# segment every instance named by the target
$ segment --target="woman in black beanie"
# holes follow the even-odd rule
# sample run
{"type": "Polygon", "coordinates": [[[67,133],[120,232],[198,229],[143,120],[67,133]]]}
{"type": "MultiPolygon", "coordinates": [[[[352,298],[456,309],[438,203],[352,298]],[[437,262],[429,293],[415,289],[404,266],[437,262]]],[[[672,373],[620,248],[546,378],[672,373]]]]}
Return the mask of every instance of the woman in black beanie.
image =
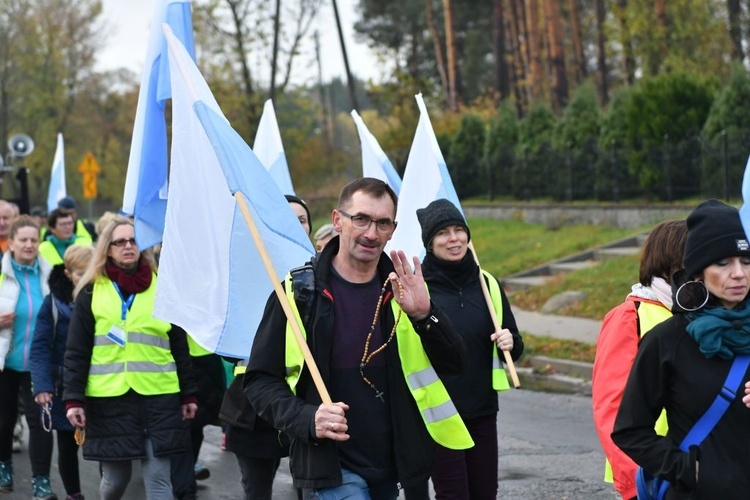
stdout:
{"type": "Polygon", "coordinates": [[[750,410],[743,403],[743,384],[750,379],[747,368],[740,365],[741,381],[726,388],[728,374],[736,356],[750,354],[750,309],[746,301],[750,284],[750,248],[737,209],[712,199],[699,204],[687,218],[688,233],[684,257],[684,269],[673,276],[674,304],[672,317],[655,327],[643,338],[626,386],[612,436],[615,443],[651,476],[668,481],[671,485],[666,498],[715,499],[746,499],[750,491],[750,410]],[[730,404],[714,425],[705,426],[711,433],[691,445],[682,442],[716,400],[721,391],[730,404]],[[668,437],[657,436],[654,424],[662,409],[666,409],[669,428],[668,437]]]}
{"type": "Polygon", "coordinates": [[[523,343],[507,298],[495,278],[484,272],[501,328],[500,332],[495,331],[479,280],[480,271],[468,247],[470,232],[462,213],[447,199],[438,199],[417,212],[427,253],[422,264],[422,271],[433,302],[445,312],[460,334],[468,352],[469,362],[463,375],[440,377],[471,435],[476,446],[467,450],[451,450],[436,444],[435,462],[431,473],[437,499],[495,499],[497,493],[498,465],[497,423],[498,403],[497,391],[509,388],[501,362],[502,356],[500,350],[510,351],[512,359],[517,360],[523,352],[523,343]]]}

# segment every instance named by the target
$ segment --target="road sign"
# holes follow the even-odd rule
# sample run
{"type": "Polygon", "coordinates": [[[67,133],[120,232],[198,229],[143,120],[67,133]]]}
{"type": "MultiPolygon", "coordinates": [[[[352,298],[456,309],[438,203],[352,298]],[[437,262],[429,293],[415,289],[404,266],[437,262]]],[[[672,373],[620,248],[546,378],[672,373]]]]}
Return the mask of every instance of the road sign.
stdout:
{"type": "Polygon", "coordinates": [[[97,197],[97,174],[101,172],[101,168],[97,161],[91,152],[89,150],[78,168],[78,172],[82,174],[83,178],[83,197],[86,199],[93,199],[97,197]]]}

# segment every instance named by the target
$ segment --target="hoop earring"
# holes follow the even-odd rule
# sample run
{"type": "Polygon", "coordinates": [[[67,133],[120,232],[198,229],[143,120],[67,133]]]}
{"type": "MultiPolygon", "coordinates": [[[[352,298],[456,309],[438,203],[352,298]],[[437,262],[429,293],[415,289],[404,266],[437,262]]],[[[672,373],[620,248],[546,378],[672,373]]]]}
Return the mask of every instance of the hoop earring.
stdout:
{"type": "Polygon", "coordinates": [[[691,312],[698,310],[704,307],[708,301],[710,294],[703,281],[689,281],[681,285],[677,290],[675,294],[675,301],[679,307],[686,311],[691,312]],[[686,300],[686,304],[699,303],[700,305],[692,307],[688,307],[682,303],[686,300]],[[680,299],[681,291],[684,296],[682,302],[680,299]]]}

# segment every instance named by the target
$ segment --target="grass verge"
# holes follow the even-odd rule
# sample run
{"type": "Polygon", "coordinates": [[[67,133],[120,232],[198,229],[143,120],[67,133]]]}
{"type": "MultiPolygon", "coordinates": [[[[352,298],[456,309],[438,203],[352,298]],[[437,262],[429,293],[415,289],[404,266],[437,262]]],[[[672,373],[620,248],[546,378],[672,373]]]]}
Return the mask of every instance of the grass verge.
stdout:
{"type": "Polygon", "coordinates": [[[499,278],[572,254],[637,233],[637,230],[604,226],[584,225],[567,226],[554,230],[540,224],[529,224],[515,220],[472,219],[468,221],[474,245],[483,268],[499,278]]]}
{"type": "Polygon", "coordinates": [[[593,344],[550,337],[533,335],[522,332],[524,344],[524,353],[520,361],[520,366],[529,366],[525,359],[530,356],[545,356],[553,358],[566,359],[579,361],[593,363],[595,356],[596,346],[593,344]]]}
{"type": "Polygon", "coordinates": [[[526,290],[514,292],[509,298],[511,305],[526,310],[537,311],[552,297],[566,291],[583,291],[586,295],[586,299],[555,312],[557,314],[602,320],[609,310],[622,302],[630,291],[632,284],[638,281],[640,255],[633,255],[613,259],[601,262],[594,266],[565,275],[557,276],[544,285],[526,290]]]}

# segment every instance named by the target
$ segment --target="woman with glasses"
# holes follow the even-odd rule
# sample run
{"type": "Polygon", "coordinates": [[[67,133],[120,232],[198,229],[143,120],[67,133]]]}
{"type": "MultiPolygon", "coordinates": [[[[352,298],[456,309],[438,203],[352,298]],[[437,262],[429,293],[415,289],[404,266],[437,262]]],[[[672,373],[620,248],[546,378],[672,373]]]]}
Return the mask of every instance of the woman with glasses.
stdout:
{"type": "MultiPolygon", "coordinates": [[[[74,287],[80,280],[93,255],[93,247],[74,245],[65,250],[64,263],[53,266],[48,282],[50,293],[45,298],[38,315],[30,354],[32,384],[34,400],[41,408],[32,413],[32,418],[41,420],[44,430],[50,433],[53,428],[57,433],[58,461],[59,472],[69,500],[82,500],[78,460],[78,447],[74,438],[74,429],[66,418],[65,405],[62,399],[62,377],[63,359],[67,338],[68,327],[73,307],[72,291],[74,287]]],[[[51,453],[45,466],[49,469],[51,462],[51,453]]]]}
{"type": "Polygon", "coordinates": [[[474,447],[464,450],[454,450],[436,444],[432,478],[437,499],[458,499],[487,500],[497,498],[498,476],[497,414],[499,410],[497,392],[508,388],[509,384],[501,364],[501,351],[509,351],[515,361],[521,356],[524,346],[507,298],[494,277],[486,273],[480,278],[480,270],[469,248],[470,232],[462,213],[447,199],[439,199],[416,211],[422,231],[422,239],[427,252],[422,264],[422,272],[432,300],[447,316],[460,334],[468,353],[468,362],[463,374],[442,376],[441,379],[474,441],[474,447]],[[496,332],[482,289],[480,279],[486,280],[501,329],[496,332]]]}
{"type": "Polygon", "coordinates": [[[83,441],[83,457],[101,462],[100,497],[105,500],[122,498],[131,477],[132,459],[140,459],[147,498],[151,500],[171,500],[170,455],[184,451],[186,425],[184,420],[193,418],[196,410],[195,396],[196,388],[190,372],[190,362],[185,332],[180,328],[152,317],[156,285],[155,263],[150,251],[140,252],[135,242],[133,223],[118,215],[104,229],[97,242],[92,262],[74,290],[75,305],[70,325],[64,364],[64,394],[68,419],[83,441]]]}
{"type": "Polygon", "coordinates": [[[49,293],[47,281],[52,267],[43,259],[38,258],[39,236],[39,227],[30,216],[22,215],[14,220],[9,229],[9,251],[2,256],[0,283],[0,493],[14,490],[12,459],[12,440],[18,412],[18,402],[19,386],[23,396],[26,418],[29,429],[29,452],[32,468],[32,488],[34,496],[43,497],[48,494],[52,494],[49,477],[50,467],[49,461],[53,445],[52,437],[42,429],[31,391],[30,352],[37,315],[45,296],[49,293]]]}

